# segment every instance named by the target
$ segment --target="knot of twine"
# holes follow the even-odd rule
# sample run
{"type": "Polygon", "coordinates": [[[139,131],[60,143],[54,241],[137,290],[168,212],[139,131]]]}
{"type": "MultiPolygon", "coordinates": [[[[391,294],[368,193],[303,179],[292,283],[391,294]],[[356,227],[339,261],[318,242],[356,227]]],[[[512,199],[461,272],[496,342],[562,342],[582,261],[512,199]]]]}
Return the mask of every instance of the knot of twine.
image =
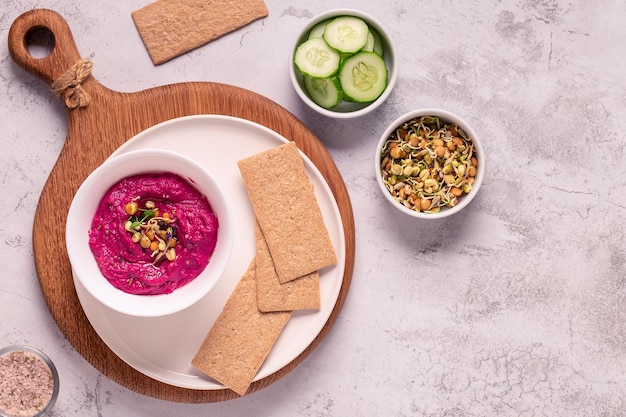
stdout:
{"type": "Polygon", "coordinates": [[[93,66],[93,62],[80,59],[73,66],[52,83],[52,89],[64,102],[68,108],[73,109],[80,107],[84,107],[88,105],[90,101],[89,95],[85,92],[81,86],[83,82],[91,73],[93,66]]]}

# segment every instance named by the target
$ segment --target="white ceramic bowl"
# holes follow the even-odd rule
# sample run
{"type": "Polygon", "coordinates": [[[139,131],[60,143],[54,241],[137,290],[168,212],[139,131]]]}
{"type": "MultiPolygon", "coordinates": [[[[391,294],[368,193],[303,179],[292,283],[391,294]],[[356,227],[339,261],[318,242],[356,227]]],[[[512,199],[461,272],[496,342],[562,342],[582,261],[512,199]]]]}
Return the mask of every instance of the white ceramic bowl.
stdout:
{"type": "Polygon", "coordinates": [[[451,215],[457,213],[467,207],[477,194],[483,181],[485,170],[485,159],[483,148],[479,137],[472,127],[464,120],[460,117],[450,112],[439,109],[427,109],[429,108],[412,111],[401,116],[394,121],[390,125],[381,136],[377,147],[374,159],[374,165],[376,180],[383,195],[390,202],[392,206],[404,213],[415,218],[424,219],[436,219],[446,217],[451,215]],[[464,130],[474,144],[475,156],[478,162],[476,176],[470,192],[459,197],[458,202],[454,207],[442,207],[438,213],[426,213],[422,211],[413,210],[396,201],[387,188],[384,182],[381,172],[381,160],[383,148],[390,135],[401,125],[410,120],[422,116],[437,116],[443,121],[454,124],[464,130]]]}
{"type": "Polygon", "coordinates": [[[291,48],[289,60],[289,72],[294,89],[303,102],[319,113],[329,117],[344,119],[360,117],[372,111],[381,105],[391,93],[397,80],[398,71],[393,42],[384,27],[373,17],[360,11],[351,9],[333,9],[320,14],[311,19],[304,28],[291,48]],[[320,22],[339,16],[354,16],[362,19],[380,35],[384,52],[383,57],[388,70],[388,85],[382,94],[374,101],[370,103],[357,103],[344,101],[334,108],[327,109],[313,102],[304,89],[302,75],[294,63],[294,57],[297,47],[306,40],[311,29],[320,22]]]}
{"type": "Polygon", "coordinates": [[[178,312],[194,304],[202,298],[213,288],[220,278],[231,254],[234,235],[234,226],[226,200],[220,186],[206,169],[192,159],[174,152],[156,149],[146,149],[126,152],[110,158],[91,173],[76,192],[68,213],[66,231],[66,245],[75,281],[78,280],[93,297],[106,306],[121,313],[133,316],[150,317],[162,316],[178,312]],[[126,177],[137,174],[154,172],[169,171],[189,180],[200,192],[206,196],[219,221],[218,236],[216,246],[207,266],[196,278],[169,294],[151,295],[136,295],[127,293],[114,287],[102,274],[89,246],[89,230],[99,202],[111,186],[126,177]]]}

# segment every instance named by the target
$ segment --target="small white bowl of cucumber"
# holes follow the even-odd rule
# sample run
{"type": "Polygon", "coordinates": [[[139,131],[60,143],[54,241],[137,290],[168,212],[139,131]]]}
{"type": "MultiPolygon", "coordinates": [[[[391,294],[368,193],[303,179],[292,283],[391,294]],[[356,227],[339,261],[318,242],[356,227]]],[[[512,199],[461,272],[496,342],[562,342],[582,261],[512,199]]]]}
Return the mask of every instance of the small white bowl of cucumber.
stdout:
{"type": "Polygon", "coordinates": [[[290,75],[294,88],[299,96],[309,107],[322,114],[336,118],[352,118],[361,116],[373,110],[383,103],[390,94],[397,79],[397,69],[394,47],[388,34],[379,22],[371,16],[359,11],[350,9],[334,9],[318,15],[309,21],[296,41],[290,55],[290,75]]]}

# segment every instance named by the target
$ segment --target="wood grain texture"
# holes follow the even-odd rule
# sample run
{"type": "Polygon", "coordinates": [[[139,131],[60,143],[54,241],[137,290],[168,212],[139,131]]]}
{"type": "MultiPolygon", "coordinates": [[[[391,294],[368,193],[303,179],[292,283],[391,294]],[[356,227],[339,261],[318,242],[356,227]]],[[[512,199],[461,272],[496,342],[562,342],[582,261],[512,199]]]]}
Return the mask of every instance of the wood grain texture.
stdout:
{"type": "MultiPolygon", "coordinates": [[[[83,311],[74,288],[70,265],[65,247],[65,219],[60,217],[51,221],[44,213],[66,212],[76,191],[87,176],[121,145],[136,134],[158,123],[177,117],[200,114],[221,114],[250,120],[263,125],[294,141],[317,167],[328,183],[337,202],[344,227],[346,251],[345,270],[338,300],[325,326],[315,339],[297,358],[280,370],[252,385],[249,394],[273,383],[288,373],[304,360],[319,344],[329,332],[337,318],[346,298],[352,278],[355,250],[354,221],[351,203],[341,175],[327,150],[309,129],[288,111],[272,101],[253,92],[229,85],[206,82],[172,84],[137,92],[127,93],[112,91],[90,76],[82,85],[91,98],[89,106],[67,111],[68,129],[65,143],[42,191],[35,215],[33,231],[33,250],[39,282],[50,313],[67,339],[84,358],[109,378],[126,387],[142,394],[170,401],[193,403],[225,401],[239,396],[231,390],[195,390],[176,387],[154,380],[128,366],[106,346],[89,323],[83,311]],[[48,244],[48,236],[62,237],[63,245],[55,245],[54,252],[48,244]]],[[[79,60],[80,55],[66,21],[53,10],[37,9],[24,13],[15,20],[10,29],[8,41],[9,51],[14,61],[31,74],[50,84],[79,60]],[[32,30],[46,28],[54,34],[55,46],[46,58],[34,58],[28,53],[26,38],[32,30]]]]}

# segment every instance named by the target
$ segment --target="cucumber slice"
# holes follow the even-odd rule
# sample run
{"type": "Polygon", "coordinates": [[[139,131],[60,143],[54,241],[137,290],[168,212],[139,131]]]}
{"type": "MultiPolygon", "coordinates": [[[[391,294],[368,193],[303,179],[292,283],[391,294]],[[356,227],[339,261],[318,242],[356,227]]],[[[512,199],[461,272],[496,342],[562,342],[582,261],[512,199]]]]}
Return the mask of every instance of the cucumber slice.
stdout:
{"type": "Polygon", "coordinates": [[[374,52],[360,52],[344,60],[339,72],[338,77],[340,81],[341,87],[347,99],[356,102],[370,102],[376,100],[386,88],[388,79],[388,72],[384,60],[379,55],[374,52]]]}
{"type": "Polygon", "coordinates": [[[380,36],[374,29],[370,28],[370,33],[372,36],[374,41],[373,52],[377,53],[378,55],[382,57],[384,55],[384,51],[382,43],[380,36]]]}
{"type": "Polygon", "coordinates": [[[342,92],[339,86],[339,81],[335,78],[327,78],[323,79],[304,76],[303,78],[305,90],[313,101],[320,106],[328,109],[337,106],[342,100],[342,92]]]}
{"type": "Polygon", "coordinates": [[[374,47],[375,41],[374,37],[370,30],[368,33],[367,41],[366,43],[361,50],[362,51],[368,52],[372,52],[374,51],[374,47]]]}
{"type": "Polygon", "coordinates": [[[328,19],[315,25],[310,31],[308,37],[308,39],[315,38],[322,38],[325,30],[326,24],[328,23],[328,19]]]}
{"type": "Polygon", "coordinates": [[[368,25],[362,19],[351,16],[342,16],[334,19],[327,24],[324,33],[324,40],[333,48],[345,53],[354,53],[362,49],[366,44],[369,31],[368,25]]]}
{"type": "Polygon", "coordinates": [[[360,50],[368,52],[374,52],[381,56],[383,56],[384,51],[383,50],[382,42],[380,36],[374,29],[371,28],[369,29],[368,38],[365,46],[360,50]]]}
{"type": "Polygon", "coordinates": [[[322,38],[312,38],[301,44],[296,50],[294,58],[294,63],[302,74],[317,78],[326,78],[334,76],[338,70],[340,61],[340,54],[329,46],[322,38]]]}

